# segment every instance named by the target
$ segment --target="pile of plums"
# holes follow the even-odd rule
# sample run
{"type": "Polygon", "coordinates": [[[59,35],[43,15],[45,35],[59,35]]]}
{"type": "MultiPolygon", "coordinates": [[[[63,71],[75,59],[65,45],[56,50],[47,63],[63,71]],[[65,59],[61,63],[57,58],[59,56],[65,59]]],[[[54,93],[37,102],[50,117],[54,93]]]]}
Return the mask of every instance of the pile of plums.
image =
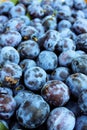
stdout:
{"type": "Polygon", "coordinates": [[[15,4],[10,1],[6,1],[0,4],[0,126],[2,126],[7,130],[87,130],[87,5],[86,0],[20,0],[15,4]]]}

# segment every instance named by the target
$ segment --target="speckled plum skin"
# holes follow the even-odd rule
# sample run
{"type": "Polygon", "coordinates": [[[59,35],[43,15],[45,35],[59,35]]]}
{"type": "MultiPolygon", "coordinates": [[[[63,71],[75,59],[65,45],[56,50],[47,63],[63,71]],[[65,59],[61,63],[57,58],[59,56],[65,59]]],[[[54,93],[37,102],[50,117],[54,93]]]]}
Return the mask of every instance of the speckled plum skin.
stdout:
{"type": "Polygon", "coordinates": [[[46,82],[41,90],[41,94],[44,99],[51,105],[58,106],[63,106],[67,101],[68,103],[69,98],[70,98],[68,86],[67,86],[61,81],[55,80],[51,80],[47,82],[46,82]]]}
{"type": "Polygon", "coordinates": [[[87,55],[82,55],[77,58],[75,58],[72,60],[72,64],[70,65],[72,65],[72,69],[74,73],[82,73],[87,75],[87,55]]]}
{"type": "Polygon", "coordinates": [[[47,126],[48,130],[73,130],[75,126],[75,117],[73,113],[74,112],[72,112],[68,109],[64,107],[60,107],[53,109],[50,114],[47,121],[47,126]]]}
{"type": "Polygon", "coordinates": [[[16,103],[13,97],[7,94],[0,94],[0,117],[4,119],[8,119],[12,116],[14,112],[16,107],[16,103]]]}
{"type": "Polygon", "coordinates": [[[39,126],[45,122],[48,116],[50,111],[50,107],[49,106],[43,99],[40,95],[34,95],[30,98],[25,100],[21,105],[18,110],[16,114],[17,115],[17,119],[20,124],[26,128],[35,128],[39,126]]]}
{"type": "Polygon", "coordinates": [[[69,86],[70,90],[70,91],[74,96],[78,98],[80,93],[84,90],[87,89],[87,76],[85,74],[81,73],[74,73],[76,74],[72,74],[69,76],[68,77],[66,80],[66,84],[69,86]]]}
{"type": "Polygon", "coordinates": [[[45,70],[41,68],[36,66],[37,67],[31,67],[31,68],[26,70],[24,74],[24,82],[27,88],[31,90],[40,90],[43,86],[45,83],[47,79],[47,75],[45,71],[43,71],[45,70]]]}
{"type": "Polygon", "coordinates": [[[83,116],[79,116],[76,121],[76,123],[75,130],[87,130],[87,116],[85,115],[81,115],[83,116]]]}

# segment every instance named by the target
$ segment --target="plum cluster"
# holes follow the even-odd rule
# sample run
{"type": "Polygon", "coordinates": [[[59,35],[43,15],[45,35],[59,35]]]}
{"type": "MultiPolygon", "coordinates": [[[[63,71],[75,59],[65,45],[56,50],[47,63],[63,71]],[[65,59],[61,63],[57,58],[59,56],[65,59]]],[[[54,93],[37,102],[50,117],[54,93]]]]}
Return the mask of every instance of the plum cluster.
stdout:
{"type": "Polygon", "coordinates": [[[5,1],[0,4],[0,125],[9,130],[72,130],[87,130],[87,5],[86,0],[18,0],[16,4],[10,1],[5,1]]]}

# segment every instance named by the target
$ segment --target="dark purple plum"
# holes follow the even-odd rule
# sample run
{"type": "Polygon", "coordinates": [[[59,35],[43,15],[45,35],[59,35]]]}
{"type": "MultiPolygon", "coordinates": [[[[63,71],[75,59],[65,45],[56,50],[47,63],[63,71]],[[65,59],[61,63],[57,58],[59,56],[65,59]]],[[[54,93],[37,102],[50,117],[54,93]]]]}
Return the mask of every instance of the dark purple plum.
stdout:
{"type": "Polygon", "coordinates": [[[82,33],[84,34],[81,34],[77,36],[75,41],[77,49],[80,49],[87,53],[87,33],[82,33]]]}
{"type": "Polygon", "coordinates": [[[51,80],[47,82],[46,82],[42,88],[41,90],[41,94],[44,99],[51,105],[56,106],[62,106],[67,103],[70,97],[68,85],[67,87],[62,81],[55,80],[51,80]]]}
{"type": "Polygon", "coordinates": [[[32,59],[36,58],[39,54],[40,52],[39,45],[37,44],[38,43],[32,40],[27,40],[22,42],[21,42],[18,47],[17,49],[21,57],[21,58],[25,58],[26,59],[27,58],[32,59]]]}
{"type": "Polygon", "coordinates": [[[13,97],[7,94],[0,94],[0,117],[3,119],[9,119],[13,114],[16,108],[16,102],[13,97]]]}

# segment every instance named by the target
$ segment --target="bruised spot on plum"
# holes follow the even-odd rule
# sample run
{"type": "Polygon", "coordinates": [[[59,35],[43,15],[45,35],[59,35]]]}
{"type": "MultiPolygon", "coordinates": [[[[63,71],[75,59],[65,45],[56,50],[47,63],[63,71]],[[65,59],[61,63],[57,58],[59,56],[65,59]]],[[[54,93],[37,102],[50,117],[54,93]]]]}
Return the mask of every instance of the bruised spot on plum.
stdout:
{"type": "Polygon", "coordinates": [[[6,72],[12,74],[10,75],[14,75],[14,71],[9,67],[5,67],[2,69],[6,72]]]}
{"type": "Polygon", "coordinates": [[[39,70],[40,69],[36,68],[32,70],[35,72],[39,72],[39,70]]]}
{"type": "Polygon", "coordinates": [[[19,8],[15,10],[18,12],[21,12],[21,8],[19,8]]]}
{"type": "Polygon", "coordinates": [[[40,73],[39,74],[35,74],[35,76],[36,78],[41,77],[44,75],[40,73]]]}
{"type": "Polygon", "coordinates": [[[33,81],[29,81],[28,84],[33,85],[36,83],[33,81]]]}
{"type": "Polygon", "coordinates": [[[61,128],[61,124],[58,124],[57,127],[58,130],[62,129],[61,128]]]}
{"type": "Polygon", "coordinates": [[[25,109],[29,107],[30,103],[31,102],[26,101],[23,106],[23,109],[25,109]]]}
{"type": "Polygon", "coordinates": [[[67,77],[67,73],[66,73],[62,71],[60,74],[60,77],[65,78],[67,77]]]}

